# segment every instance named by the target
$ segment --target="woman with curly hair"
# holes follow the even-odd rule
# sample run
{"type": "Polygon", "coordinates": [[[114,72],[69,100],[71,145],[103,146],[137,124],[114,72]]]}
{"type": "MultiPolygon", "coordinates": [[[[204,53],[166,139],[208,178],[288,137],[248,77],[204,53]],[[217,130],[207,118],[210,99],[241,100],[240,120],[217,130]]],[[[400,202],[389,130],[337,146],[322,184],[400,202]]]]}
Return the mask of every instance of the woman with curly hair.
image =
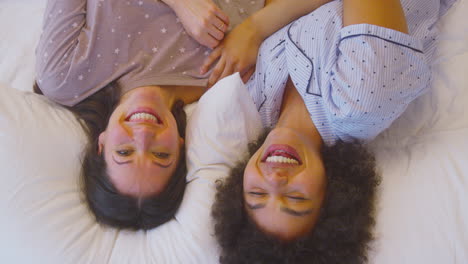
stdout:
{"type": "Polygon", "coordinates": [[[374,223],[373,206],[379,179],[375,171],[374,157],[365,149],[364,143],[372,139],[389,126],[406,108],[409,103],[428,89],[431,77],[429,64],[434,53],[436,32],[433,24],[453,1],[400,0],[343,0],[334,1],[299,19],[277,32],[265,41],[260,49],[256,71],[247,84],[251,96],[260,114],[264,126],[272,129],[250,147],[250,155],[234,169],[226,180],[220,183],[212,213],[215,220],[215,234],[221,246],[221,263],[366,263],[374,223]]]}

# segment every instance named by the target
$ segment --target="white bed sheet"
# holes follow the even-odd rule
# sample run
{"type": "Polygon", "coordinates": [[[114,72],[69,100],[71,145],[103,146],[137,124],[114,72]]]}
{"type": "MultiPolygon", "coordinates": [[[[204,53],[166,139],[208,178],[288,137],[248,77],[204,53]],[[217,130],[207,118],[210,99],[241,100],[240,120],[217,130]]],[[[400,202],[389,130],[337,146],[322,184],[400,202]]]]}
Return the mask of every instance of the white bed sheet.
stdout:
{"type": "Polygon", "coordinates": [[[433,90],[417,99],[395,123],[371,144],[377,155],[377,160],[383,175],[378,212],[375,250],[372,254],[372,263],[468,263],[468,84],[468,23],[466,17],[468,9],[468,1],[460,0],[437,25],[441,32],[439,46],[438,57],[433,63],[433,90]]]}
{"type": "MultiPolygon", "coordinates": [[[[371,256],[372,263],[468,263],[468,145],[468,25],[466,18],[468,11],[468,0],[460,0],[437,26],[441,29],[441,36],[439,57],[434,63],[434,86],[431,91],[415,101],[395,123],[372,143],[383,178],[378,206],[376,239],[371,256]]],[[[71,263],[67,256],[78,256],[66,250],[81,250],[71,246],[81,242],[76,240],[84,239],[93,246],[87,246],[81,261],[101,259],[114,263],[124,263],[131,260],[138,263],[152,262],[157,263],[159,258],[178,263],[192,255],[200,257],[192,262],[202,261],[201,245],[185,248],[179,252],[185,256],[152,256],[151,252],[161,243],[156,236],[149,237],[138,233],[117,232],[112,230],[95,240],[91,234],[73,237],[52,249],[50,243],[43,243],[47,249],[28,247],[24,245],[41,245],[40,241],[28,242],[30,236],[24,235],[21,223],[12,223],[9,234],[22,234],[14,240],[26,243],[9,244],[6,239],[1,240],[0,259],[15,260],[15,255],[27,263],[25,255],[40,257],[43,263],[71,263]],[[136,248],[132,245],[147,245],[136,248]],[[23,253],[22,246],[29,250],[23,253]]],[[[1,0],[0,5],[0,81],[16,89],[26,91],[31,90],[34,77],[34,49],[39,37],[45,0],[1,0]]],[[[164,230],[176,236],[181,234],[175,226],[164,230]]],[[[80,217],[81,211],[71,211],[73,215],[80,217]]],[[[40,228],[26,231],[40,233],[40,228]]],[[[200,239],[195,243],[211,243],[200,239]]],[[[32,215],[26,222],[35,221],[32,215]]],[[[14,147],[14,143],[1,147],[14,147]]],[[[59,223],[66,228],[68,223],[59,223]]],[[[0,97],[4,94],[1,86],[0,97]]],[[[76,170],[76,165],[69,165],[76,170]]]]}

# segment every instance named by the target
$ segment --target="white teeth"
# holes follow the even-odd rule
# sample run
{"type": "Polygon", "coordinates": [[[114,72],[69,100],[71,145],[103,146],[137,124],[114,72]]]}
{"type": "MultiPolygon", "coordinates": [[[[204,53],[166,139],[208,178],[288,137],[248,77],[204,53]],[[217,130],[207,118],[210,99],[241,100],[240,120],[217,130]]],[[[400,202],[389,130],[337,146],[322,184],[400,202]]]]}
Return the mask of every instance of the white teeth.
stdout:
{"type": "Polygon", "coordinates": [[[158,119],[153,115],[148,113],[136,113],[130,116],[129,121],[148,121],[158,123],[158,119]]]}
{"type": "Polygon", "coordinates": [[[269,156],[266,160],[266,162],[275,163],[284,163],[295,164],[299,164],[299,162],[297,160],[281,156],[269,156]]]}

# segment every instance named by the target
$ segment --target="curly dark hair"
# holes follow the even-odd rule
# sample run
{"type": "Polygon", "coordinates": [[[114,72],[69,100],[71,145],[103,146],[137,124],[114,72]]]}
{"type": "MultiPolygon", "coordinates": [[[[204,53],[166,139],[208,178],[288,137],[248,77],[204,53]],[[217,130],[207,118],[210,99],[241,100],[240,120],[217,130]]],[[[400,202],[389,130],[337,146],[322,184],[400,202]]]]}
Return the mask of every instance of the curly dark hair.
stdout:
{"type": "MultiPolygon", "coordinates": [[[[161,193],[140,199],[132,196],[121,194],[111,181],[107,173],[104,155],[98,154],[98,137],[105,130],[111,115],[120,100],[120,89],[115,85],[111,84],[73,107],[66,107],[75,115],[82,126],[87,136],[88,142],[83,152],[82,171],[82,187],[88,207],[99,223],[119,228],[136,230],[140,229],[147,230],[158,226],[172,219],[177,211],[182,201],[186,185],[185,177],[187,172],[185,158],[185,152],[181,151],[178,165],[175,172],[170,179],[166,187],[161,193]]],[[[172,107],[171,111],[175,118],[180,136],[185,139],[186,115],[183,109],[184,105],[183,101],[176,101],[172,107]]],[[[42,94],[36,82],[34,86],[34,92],[42,94]]]]}
{"type": "Polygon", "coordinates": [[[374,203],[377,187],[380,182],[380,178],[376,172],[374,156],[359,142],[347,142],[339,141],[332,146],[324,146],[321,151],[326,172],[327,182],[326,197],[318,220],[312,231],[303,237],[288,242],[262,232],[248,215],[244,207],[243,188],[243,174],[249,158],[258,150],[268,134],[264,133],[257,141],[249,145],[249,157],[232,169],[229,177],[223,181],[218,183],[215,202],[211,211],[215,222],[215,235],[221,247],[220,262],[224,264],[247,264],[257,263],[280,264],[322,263],[326,264],[341,263],[367,263],[367,252],[373,239],[372,230],[375,224],[374,215],[374,203]]]}

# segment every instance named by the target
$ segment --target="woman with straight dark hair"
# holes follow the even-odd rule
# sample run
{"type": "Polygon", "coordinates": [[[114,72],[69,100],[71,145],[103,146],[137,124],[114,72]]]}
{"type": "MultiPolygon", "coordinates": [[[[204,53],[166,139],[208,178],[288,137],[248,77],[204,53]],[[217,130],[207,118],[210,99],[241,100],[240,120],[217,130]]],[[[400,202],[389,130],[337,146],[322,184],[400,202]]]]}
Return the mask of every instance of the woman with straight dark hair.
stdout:
{"type": "Polygon", "coordinates": [[[455,0],[342,0],[329,3],[283,28],[264,41],[260,49],[256,69],[247,86],[265,127],[271,129],[250,146],[250,153],[231,173],[228,178],[220,183],[212,213],[215,220],[215,234],[221,246],[221,263],[366,263],[372,234],[375,193],[379,182],[373,155],[367,151],[364,144],[374,138],[400,116],[409,104],[430,87],[431,74],[430,63],[433,58],[437,33],[434,24],[455,0]]]}
{"type": "Polygon", "coordinates": [[[198,100],[205,90],[207,85],[235,71],[240,71],[245,79],[251,76],[259,46],[265,37],[294,19],[312,10],[327,0],[298,1],[298,5],[285,9],[291,1],[277,0],[262,9],[264,1],[237,0],[227,1],[195,0],[133,1],[73,0],[49,0],[46,8],[43,32],[37,49],[36,91],[73,111],[83,124],[89,143],[86,148],[83,160],[83,186],[89,208],[99,222],[120,228],[151,229],[173,218],[182,200],[185,187],[184,133],[185,127],[184,105],[198,100]],[[266,31],[251,31],[251,24],[270,18],[268,14],[277,9],[286,10],[283,16],[275,19],[275,26],[266,31]],[[213,48],[217,52],[207,59],[213,48]]]}

